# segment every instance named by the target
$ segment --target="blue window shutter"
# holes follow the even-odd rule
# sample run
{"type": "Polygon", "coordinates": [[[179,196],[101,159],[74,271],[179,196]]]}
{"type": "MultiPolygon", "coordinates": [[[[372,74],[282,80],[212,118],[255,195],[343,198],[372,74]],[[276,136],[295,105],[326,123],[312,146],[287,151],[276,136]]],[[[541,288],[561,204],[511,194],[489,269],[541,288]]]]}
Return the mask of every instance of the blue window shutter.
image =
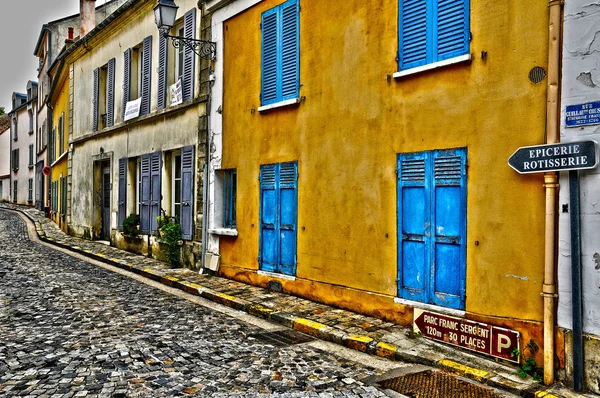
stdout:
{"type": "Polygon", "coordinates": [[[265,105],[277,102],[280,100],[278,96],[278,53],[280,53],[278,39],[278,9],[277,7],[262,13],[262,79],[261,96],[262,104],[265,105]]]}
{"type": "Polygon", "coordinates": [[[92,131],[98,131],[99,113],[99,81],[100,69],[96,68],[93,72],[94,73],[93,90],[93,124],[92,131]]]}
{"type": "Polygon", "coordinates": [[[167,77],[167,65],[168,61],[167,52],[167,40],[164,36],[160,35],[159,38],[158,63],[159,63],[158,70],[157,95],[157,109],[160,110],[166,108],[167,77]]]}
{"type": "Polygon", "coordinates": [[[298,98],[299,94],[299,6],[296,0],[291,0],[281,5],[281,65],[280,71],[281,75],[281,100],[298,98]]]}
{"type": "MultiPolygon", "coordinates": [[[[183,72],[182,91],[183,101],[191,101],[194,96],[194,88],[195,82],[194,78],[195,74],[195,54],[192,49],[187,46],[184,49],[184,59],[183,72]]],[[[194,39],[196,31],[196,9],[192,8],[184,14],[184,37],[194,39]]]]}
{"type": "Polygon", "coordinates": [[[141,156],[140,166],[141,172],[140,213],[140,231],[145,234],[150,234],[150,210],[151,188],[150,159],[150,155],[146,154],[141,156]]]}
{"type": "Polygon", "coordinates": [[[466,148],[434,151],[433,160],[432,224],[434,228],[432,235],[432,270],[430,283],[432,287],[430,299],[432,303],[448,307],[460,309],[464,308],[464,285],[466,270],[466,248],[465,244],[466,234],[466,148]]]}
{"type": "Polygon", "coordinates": [[[127,166],[128,158],[121,158],[119,160],[118,179],[119,177],[118,196],[118,228],[122,228],[123,221],[126,217],[126,207],[127,177],[127,166]]]}
{"type": "Polygon", "coordinates": [[[151,74],[152,70],[151,66],[152,54],[152,36],[148,36],[143,40],[142,75],[142,92],[141,99],[140,115],[144,115],[150,113],[150,104],[151,98],[150,94],[151,86],[151,74]]]}
{"type": "Polygon", "coordinates": [[[404,70],[423,65],[431,61],[428,58],[428,9],[432,0],[400,0],[399,5],[399,70],[404,70]]]}
{"type": "Polygon", "coordinates": [[[260,179],[260,248],[259,261],[261,270],[273,272],[277,271],[279,250],[278,245],[278,205],[276,183],[278,172],[278,165],[265,165],[261,166],[260,179]]]}
{"type": "Polygon", "coordinates": [[[122,103],[123,109],[122,108],[123,119],[125,116],[126,106],[130,99],[130,89],[131,71],[131,67],[132,49],[128,48],[124,53],[124,70],[123,93],[123,105],[122,103]]]}
{"type": "Polygon", "coordinates": [[[155,152],[150,155],[150,168],[151,178],[150,201],[150,233],[155,233],[158,228],[158,223],[157,219],[160,215],[162,194],[161,190],[162,172],[162,152],[155,152]]]}
{"type": "Polygon", "coordinates": [[[436,61],[440,61],[462,55],[468,53],[469,45],[469,7],[468,0],[437,0],[437,23],[435,35],[437,39],[435,45],[436,61]]]}
{"type": "Polygon", "coordinates": [[[297,162],[280,164],[278,189],[279,187],[279,210],[278,219],[279,223],[278,227],[279,231],[279,267],[278,271],[288,275],[296,275],[297,220],[297,162]]]}
{"type": "Polygon", "coordinates": [[[112,127],[114,124],[114,103],[115,79],[115,58],[113,58],[108,61],[107,80],[106,92],[107,104],[106,103],[107,108],[106,112],[107,114],[107,127],[112,127]]]}
{"type": "Polygon", "coordinates": [[[194,159],[195,147],[193,146],[182,147],[181,154],[181,206],[180,223],[182,230],[182,239],[187,240],[193,240],[193,230],[194,178],[194,159]]]}
{"type": "Polygon", "coordinates": [[[430,191],[428,184],[430,177],[428,168],[429,156],[427,152],[421,153],[399,154],[397,167],[398,177],[398,265],[398,297],[425,302],[428,302],[429,273],[428,275],[430,252],[429,254],[430,238],[430,191]]]}

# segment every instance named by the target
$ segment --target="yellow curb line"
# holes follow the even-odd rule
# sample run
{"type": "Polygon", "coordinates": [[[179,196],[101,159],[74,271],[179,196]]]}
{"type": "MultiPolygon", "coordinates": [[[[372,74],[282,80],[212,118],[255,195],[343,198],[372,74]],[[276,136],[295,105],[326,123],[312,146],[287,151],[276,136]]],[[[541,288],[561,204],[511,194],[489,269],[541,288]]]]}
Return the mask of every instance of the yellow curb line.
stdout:
{"type": "Polygon", "coordinates": [[[477,380],[480,380],[485,377],[488,376],[489,372],[466,366],[456,362],[449,360],[445,359],[438,362],[443,367],[451,369],[461,374],[465,374],[471,376],[477,380]]]}
{"type": "Polygon", "coordinates": [[[542,398],[542,397],[547,398],[560,398],[557,396],[552,394],[545,391],[538,391],[534,393],[535,397],[542,398]]]}
{"type": "Polygon", "coordinates": [[[379,342],[377,345],[376,351],[376,355],[382,357],[393,357],[398,348],[396,345],[383,342],[379,342]]]}

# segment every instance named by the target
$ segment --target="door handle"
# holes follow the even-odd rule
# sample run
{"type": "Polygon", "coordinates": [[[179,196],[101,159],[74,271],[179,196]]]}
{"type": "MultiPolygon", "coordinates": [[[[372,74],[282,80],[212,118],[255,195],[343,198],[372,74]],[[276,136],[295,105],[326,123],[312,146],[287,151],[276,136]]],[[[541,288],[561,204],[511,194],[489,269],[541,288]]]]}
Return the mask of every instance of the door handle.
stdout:
{"type": "Polygon", "coordinates": [[[184,201],[183,206],[190,206],[189,202],[185,202],[184,201]]]}

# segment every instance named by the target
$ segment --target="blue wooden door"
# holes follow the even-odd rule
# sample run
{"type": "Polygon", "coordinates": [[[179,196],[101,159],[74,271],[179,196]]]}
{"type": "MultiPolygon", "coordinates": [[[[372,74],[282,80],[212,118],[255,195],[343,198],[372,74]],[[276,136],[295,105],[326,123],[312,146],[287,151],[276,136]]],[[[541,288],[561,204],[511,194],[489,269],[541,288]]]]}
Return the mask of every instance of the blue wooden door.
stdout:
{"type": "Polygon", "coordinates": [[[260,246],[259,261],[261,270],[281,273],[295,276],[297,259],[296,255],[297,237],[297,162],[284,163],[261,166],[260,181],[260,246]]]}
{"type": "Polygon", "coordinates": [[[398,158],[398,293],[399,297],[457,309],[464,309],[466,268],[466,148],[405,154],[400,154],[398,158]]]}

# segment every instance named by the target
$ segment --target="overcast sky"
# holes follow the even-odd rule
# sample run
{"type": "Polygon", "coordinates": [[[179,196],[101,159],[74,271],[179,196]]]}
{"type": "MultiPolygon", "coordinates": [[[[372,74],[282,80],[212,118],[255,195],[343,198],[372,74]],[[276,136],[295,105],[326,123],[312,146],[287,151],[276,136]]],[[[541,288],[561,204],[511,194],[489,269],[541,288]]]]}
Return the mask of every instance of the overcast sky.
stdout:
{"type": "MultiPolygon", "coordinates": [[[[28,79],[37,81],[37,70],[38,62],[33,53],[43,24],[67,16],[79,13],[79,0],[0,0],[3,9],[0,13],[0,34],[3,49],[0,64],[0,107],[4,107],[8,113],[12,108],[11,99],[14,91],[25,93],[28,79]]],[[[96,7],[104,4],[105,0],[96,0],[96,7]]]]}

